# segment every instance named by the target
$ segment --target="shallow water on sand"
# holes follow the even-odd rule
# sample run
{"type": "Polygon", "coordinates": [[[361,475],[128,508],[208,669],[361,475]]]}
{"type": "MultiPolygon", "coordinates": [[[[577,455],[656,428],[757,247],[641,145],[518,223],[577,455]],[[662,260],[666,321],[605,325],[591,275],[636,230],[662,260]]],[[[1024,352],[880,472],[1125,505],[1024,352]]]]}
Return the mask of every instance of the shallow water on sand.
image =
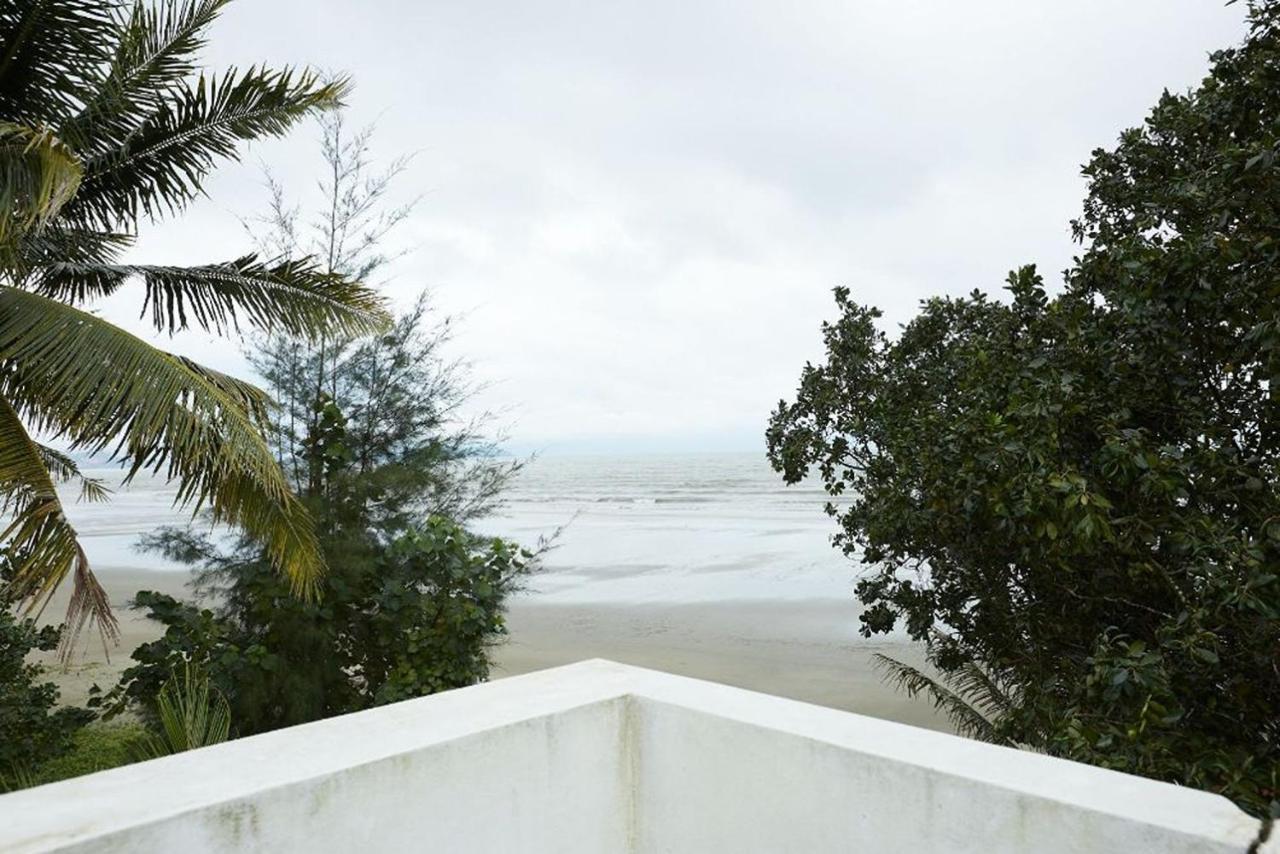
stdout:
{"type": "Polygon", "coordinates": [[[484,530],[530,543],[564,525],[544,572],[531,584],[535,595],[548,602],[689,603],[736,599],[850,599],[855,567],[829,544],[835,523],[822,512],[827,497],[815,482],[788,487],[760,455],[744,454],[560,457],[537,459],[520,476],[501,515],[479,526],[484,530]]]}
{"type": "Polygon", "coordinates": [[[75,528],[95,571],[129,570],[187,570],[159,556],[141,552],[137,547],[140,536],[168,525],[184,526],[191,522],[191,512],[176,509],[173,505],[177,492],[176,486],[160,478],[142,474],[127,486],[121,483],[124,472],[118,469],[89,469],[84,474],[100,479],[112,492],[109,501],[92,503],[77,500],[76,491],[69,486],[61,491],[67,514],[75,528]]]}

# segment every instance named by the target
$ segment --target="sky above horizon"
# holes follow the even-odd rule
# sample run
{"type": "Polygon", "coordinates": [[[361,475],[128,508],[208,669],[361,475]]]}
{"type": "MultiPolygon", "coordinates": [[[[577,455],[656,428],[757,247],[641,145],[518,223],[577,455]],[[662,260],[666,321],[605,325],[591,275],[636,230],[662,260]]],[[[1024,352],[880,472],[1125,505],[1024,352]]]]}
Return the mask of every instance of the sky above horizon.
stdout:
{"type": "MultiPolygon", "coordinates": [[[[820,322],[833,316],[832,287],[848,285],[857,300],[882,307],[889,331],[910,318],[919,301],[933,295],[1000,290],[1008,269],[1034,261],[1053,282],[1074,254],[1068,228],[1085,190],[1078,169],[1091,152],[1142,120],[1163,89],[1186,90],[1202,79],[1210,51],[1240,41],[1244,9],[1212,0],[1079,0],[1073,3],[977,0],[962,4],[880,0],[788,2],[472,2],[243,0],[230,6],[213,30],[209,64],[298,63],[351,74],[356,86],[349,105],[353,125],[376,123],[375,160],[415,153],[394,198],[422,198],[390,248],[409,250],[384,276],[383,290],[402,307],[426,287],[441,312],[459,316],[453,355],[469,360],[486,389],[476,405],[500,412],[516,452],[760,450],[769,411],[793,390],[804,362],[821,358],[820,322]]],[[[135,261],[201,263],[235,258],[251,247],[240,220],[265,211],[264,164],[303,202],[310,201],[319,166],[318,130],[310,123],[283,140],[254,145],[241,164],[225,167],[206,185],[210,194],[179,220],[144,227],[135,261]]],[[[190,332],[160,343],[225,371],[249,371],[235,345],[190,332]]],[[[107,316],[141,332],[136,289],[100,306],[107,316]]]]}

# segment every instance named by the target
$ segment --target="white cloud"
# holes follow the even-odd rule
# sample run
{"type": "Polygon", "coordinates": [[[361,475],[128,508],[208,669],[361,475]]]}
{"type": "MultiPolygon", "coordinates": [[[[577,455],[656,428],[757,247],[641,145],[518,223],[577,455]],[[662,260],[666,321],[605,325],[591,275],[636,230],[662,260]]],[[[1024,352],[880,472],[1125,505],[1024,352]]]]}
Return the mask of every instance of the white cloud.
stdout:
{"type": "MultiPolygon", "coordinates": [[[[1067,226],[1083,193],[1078,164],[1143,117],[1163,87],[1186,89],[1203,76],[1208,52],[1242,35],[1241,9],[1197,0],[1085,0],[1081,2],[874,0],[814,2],[470,2],[274,0],[232,5],[215,32],[211,57],[220,62],[297,61],[350,71],[359,85],[352,101],[356,121],[379,121],[378,154],[419,151],[404,191],[426,195],[403,236],[419,248],[398,266],[392,290],[402,302],[427,285],[446,309],[467,314],[456,344],[492,385],[484,403],[516,410],[515,437],[524,447],[629,444],[756,446],[773,402],[790,391],[804,360],[819,357],[818,324],[831,313],[830,288],[844,283],[898,324],[929,294],[999,289],[1006,270],[1032,260],[1054,276],[1073,254],[1067,226]]],[[[224,170],[189,217],[149,232],[140,253],[172,261],[231,257],[247,245],[234,216],[261,209],[262,194],[252,165],[224,170]]],[[[254,148],[293,187],[310,187],[315,133],[300,131],[289,140],[254,148]]],[[[230,347],[185,335],[174,344],[223,368],[244,368],[230,347]]]]}

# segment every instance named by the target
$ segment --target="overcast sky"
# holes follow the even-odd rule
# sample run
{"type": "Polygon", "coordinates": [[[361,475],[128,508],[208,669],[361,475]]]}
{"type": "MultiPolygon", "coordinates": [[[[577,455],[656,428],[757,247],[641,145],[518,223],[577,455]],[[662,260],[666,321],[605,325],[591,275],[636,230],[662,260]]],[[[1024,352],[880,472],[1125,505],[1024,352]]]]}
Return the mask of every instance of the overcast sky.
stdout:
{"type": "MultiPolygon", "coordinates": [[[[1209,51],[1240,40],[1243,10],[1216,0],[833,0],[829,2],[596,2],[363,0],[239,0],[213,30],[210,63],[307,63],[353,75],[352,121],[377,122],[376,157],[418,152],[399,195],[424,197],[399,239],[414,252],[397,264],[387,290],[402,305],[426,286],[444,311],[466,314],[454,347],[491,386],[483,404],[507,411],[516,449],[555,452],[635,450],[759,450],[768,412],[792,390],[804,361],[821,357],[818,324],[832,315],[831,288],[847,284],[859,300],[883,307],[890,328],[908,319],[921,298],[999,288],[1009,268],[1034,261],[1056,280],[1073,253],[1068,226],[1084,192],[1078,169],[1092,151],[1142,119],[1163,88],[1185,90],[1203,77],[1209,51]]],[[[242,166],[226,167],[208,186],[211,196],[178,221],[145,228],[137,260],[203,262],[233,258],[249,247],[237,218],[263,210],[262,162],[304,196],[315,178],[317,129],[308,124],[285,141],[254,146],[242,166]]],[[[162,344],[231,371],[246,371],[235,347],[188,334],[162,344]]],[[[131,300],[116,299],[102,309],[114,319],[134,316],[131,300]]]]}

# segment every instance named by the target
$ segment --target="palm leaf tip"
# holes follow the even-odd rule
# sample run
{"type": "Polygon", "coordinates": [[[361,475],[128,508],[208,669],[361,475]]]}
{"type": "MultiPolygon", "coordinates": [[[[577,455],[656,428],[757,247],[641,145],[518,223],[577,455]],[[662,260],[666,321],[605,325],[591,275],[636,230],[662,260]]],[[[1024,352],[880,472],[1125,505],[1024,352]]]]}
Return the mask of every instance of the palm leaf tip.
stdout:
{"type": "Polygon", "coordinates": [[[86,476],[80,469],[76,461],[66,454],[53,448],[37,444],[36,448],[43,464],[52,479],[59,483],[78,481],[81,488],[80,500],[90,502],[104,502],[110,499],[112,492],[101,479],[86,476]]]}
{"type": "Polygon", "coordinates": [[[326,110],[346,107],[346,100],[354,89],[353,82],[349,75],[341,74],[331,77],[323,83],[317,93],[317,108],[326,110]]]}
{"type": "Polygon", "coordinates": [[[0,535],[15,569],[10,582],[19,600],[25,602],[28,613],[42,611],[64,579],[71,574],[74,584],[59,652],[66,661],[85,627],[96,623],[105,647],[119,639],[118,623],[111,610],[109,598],[94,576],[76,532],[66,516],[54,480],[82,476],[72,459],[32,441],[10,401],[0,396],[0,510],[10,515],[10,522],[0,535]]]}
{"type": "Polygon", "coordinates": [[[960,734],[983,741],[1000,742],[994,723],[977,708],[976,704],[942,682],[905,663],[879,653],[874,653],[872,657],[874,667],[881,672],[885,680],[912,698],[922,694],[929,697],[935,708],[943,713],[960,734]]]}
{"type": "Polygon", "coordinates": [[[110,597],[92,572],[83,550],[78,547],[79,555],[74,571],[72,593],[66,617],[66,624],[59,648],[60,659],[65,662],[70,660],[76,645],[85,629],[96,625],[103,644],[104,655],[110,660],[110,646],[118,645],[121,635],[118,621],[111,607],[110,597]]]}
{"type": "Polygon", "coordinates": [[[262,537],[267,543],[269,556],[279,572],[290,581],[294,594],[308,601],[318,601],[321,582],[327,568],[310,516],[297,498],[291,495],[272,507],[271,520],[262,532],[262,537]]]}

